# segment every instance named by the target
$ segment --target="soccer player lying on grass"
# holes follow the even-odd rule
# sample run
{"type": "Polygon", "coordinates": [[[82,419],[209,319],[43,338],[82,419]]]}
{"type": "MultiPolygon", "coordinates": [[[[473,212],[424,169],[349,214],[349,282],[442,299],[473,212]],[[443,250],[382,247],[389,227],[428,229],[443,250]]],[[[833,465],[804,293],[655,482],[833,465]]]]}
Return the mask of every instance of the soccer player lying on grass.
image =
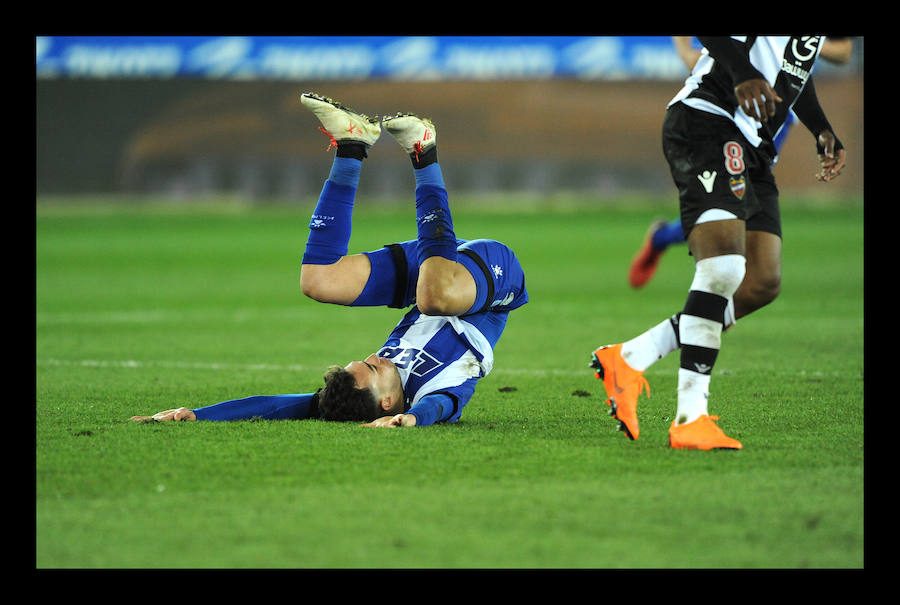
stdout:
{"type": "Polygon", "coordinates": [[[506,325],[509,312],[528,302],[522,267],[512,250],[498,241],[482,239],[466,241],[456,238],[448,202],[448,195],[437,159],[436,132],[433,123],[412,114],[400,114],[377,121],[317,94],[303,93],[300,102],[317,116],[336,149],[335,159],[309,224],[310,231],[302,262],[301,285],[304,294],[318,301],[354,307],[383,306],[403,309],[413,304],[377,352],[343,367],[331,366],[325,374],[323,387],[314,393],[248,397],[193,409],[183,407],[131,419],[135,421],[277,419],[315,419],[364,422],[376,427],[421,426],[458,420],[479,379],[491,372],[494,348],[506,325]],[[417,239],[389,245],[375,251],[348,256],[352,212],[363,160],[380,135],[382,124],[411,158],[415,177],[417,239]]]}

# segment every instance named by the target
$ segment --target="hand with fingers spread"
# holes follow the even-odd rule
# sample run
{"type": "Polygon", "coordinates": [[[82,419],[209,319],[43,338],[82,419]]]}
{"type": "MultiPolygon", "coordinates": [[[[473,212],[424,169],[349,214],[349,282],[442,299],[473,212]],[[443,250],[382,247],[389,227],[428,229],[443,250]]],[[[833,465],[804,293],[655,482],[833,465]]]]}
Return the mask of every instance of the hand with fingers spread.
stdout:
{"type": "Polygon", "coordinates": [[[159,412],[151,416],[134,416],[130,419],[135,422],[145,422],[180,421],[196,421],[196,414],[191,410],[182,406],[181,408],[167,410],[159,412]]]}
{"type": "Polygon", "coordinates": [[[739,105],[747,115],[761,122],[767,122],[770,117],[774,117],[777,102],[783,102],[781,98],[767,80],[759,78],[744,81],[737,85],[734,90],[739,105]]]}
{"type": "Polygon", "coordinates": [[[845,151],[843,148],[835,149],[836,139],[833,133],[828,130],[824,130],[817,137],[818,145],[821,151],[818,155],[821,169],[815,176],[818,181],[824,182],[828,182],[839,176],[845,164],[845,151]]]}

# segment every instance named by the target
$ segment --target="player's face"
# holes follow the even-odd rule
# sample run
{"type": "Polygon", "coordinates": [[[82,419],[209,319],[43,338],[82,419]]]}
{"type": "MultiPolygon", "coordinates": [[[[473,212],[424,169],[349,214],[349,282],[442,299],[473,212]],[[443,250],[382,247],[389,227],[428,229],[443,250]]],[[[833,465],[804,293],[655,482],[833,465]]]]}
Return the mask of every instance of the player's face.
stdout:
{"type": "Polygon", "coordinates": [[[385,409],[386,413],[397,413],[397,407],[402,413],[403,401],[402,381],[396,366],[388,359],[373,354],[361,361],[353,361],[344,368],[356,378],[356,384],[358,388],[368,388],[372,390],[376,400],[380,401],[385,397],[391,397],[389,409],[385,409]]]}

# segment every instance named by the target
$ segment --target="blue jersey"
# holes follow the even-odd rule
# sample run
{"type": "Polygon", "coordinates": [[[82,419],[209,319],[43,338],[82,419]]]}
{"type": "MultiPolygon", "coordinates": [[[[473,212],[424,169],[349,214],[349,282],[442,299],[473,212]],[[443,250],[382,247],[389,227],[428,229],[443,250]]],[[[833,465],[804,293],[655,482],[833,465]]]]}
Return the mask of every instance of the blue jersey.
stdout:
{"type": "MultiPolygon", "coordinates": [[[[399,371],[405,398],[404,410],[415,415],[419,426],[443,422],[455,422],[472,396],[478,380],[490,373],[494,361],[493,350],[505,327],[509,312],[528,302],[523,272],[518,260],[507,246],[492,240],[458,240],[459,261],[472,273],[476,283],[476,300],[471,310],[461,316],[424,316],[414,305],[401,319],[377,354],[392,361],[399,371]]],[[[364,294],[354,305],[404,308],[414,304],[418,269],[416,258],[416,241],[408,241],[365,253],[372,263],[372,276],[364,294]]],[[[274,419],[320,418],[316,393],[286,395],[256,396],[227,401],[193,410],[198,420],[227,421],[253,418],[274,419]]]]}
{"type": "MultiPolygon", "coordinates": [[[[493,350],[505,327],[509,312],[529,301],[522,268],[513,252],[504,244],[491,240],[459,240],[459,261],[473,274],[477,288],[476,302],[470,312],[461,316],[426,316],[415,307],[408,311],[391,333],[377,354],[392,361],[400,374],[408,412],[416,415],[418,425],[457,421],[462,409],[471,398],[478,380],[490,373],[494,362],[493,350]]],[[[408,260],[406,279],[399,279],[394,288],[405,293],[399,305],[414,303],[415,282],[418,270],[412,260],[416,245],[414,241],[397,244],[408,260]]],[[[395,261],[399,253],[393,252],[395,261]]]]}

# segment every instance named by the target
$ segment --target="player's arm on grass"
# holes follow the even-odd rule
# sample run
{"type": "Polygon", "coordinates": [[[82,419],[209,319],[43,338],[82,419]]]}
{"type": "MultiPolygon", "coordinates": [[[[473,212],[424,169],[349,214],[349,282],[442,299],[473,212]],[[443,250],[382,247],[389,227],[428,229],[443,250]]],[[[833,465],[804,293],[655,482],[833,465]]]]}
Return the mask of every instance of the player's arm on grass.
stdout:
{"type": "Polygon", "coordinates": [[[818,181],[829,182],[838,176],[845,164],[845,151],[843,145],[835,135],[831,126],[818,100],[813,79],[810,75],[804,88],[793,107],[794,112],[797,117],[812,134],[815,139],[821,170],[815,175],[818,181]]]}
{"type": "Polygon", "coordinates": [[[150,416],[135,416],[131,418],[134,422],[189,421],[201,420],[208,421],[230,421],[257,418],[267,420],[298,419],[309,418],[310,408],[316,396],[315,392],[307,394],[291,394],[267,396],[253,396],[227,401],[204,407],[192,409],[184,407],[162,411],[150,416]]]}

